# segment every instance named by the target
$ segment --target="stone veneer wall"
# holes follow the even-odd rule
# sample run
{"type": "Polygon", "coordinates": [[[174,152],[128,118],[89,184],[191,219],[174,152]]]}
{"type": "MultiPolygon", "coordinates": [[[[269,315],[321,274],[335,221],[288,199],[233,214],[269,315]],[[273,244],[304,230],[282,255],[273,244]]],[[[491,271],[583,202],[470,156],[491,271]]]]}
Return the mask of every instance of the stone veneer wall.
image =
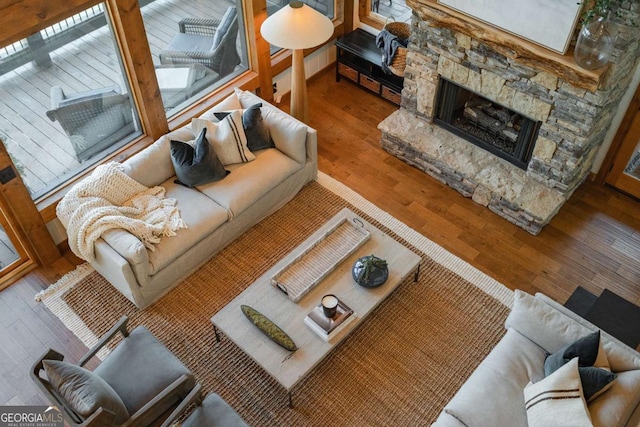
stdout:
{"type": "Polygon", "coordinates": [[[634,3],[620,4],[626,18],[618,18],[619,33],[607,77],[599,89],[593,92],[571,85],[551,72],[533,68],[501,54],[482,42],[467,35],[437,26],[436,21],[430,19],[431,14],[442,16],[443,12],[419,2],[419,9],[414,11],[401,108],[379,125],[383,135],[381,144],[386,150],[453,187],[463,194],[530,232],[536,234],[547,224],[577,187],[589,174],[595,157],[633,75],[640,53],[640,36],[637,26],[624,25],[640,21],[640,7],[634,3]],[[528,169],[524,171],[432,124],[436,91],[440,75],[485,97],[542,122],[537,142],[528,169]]]}

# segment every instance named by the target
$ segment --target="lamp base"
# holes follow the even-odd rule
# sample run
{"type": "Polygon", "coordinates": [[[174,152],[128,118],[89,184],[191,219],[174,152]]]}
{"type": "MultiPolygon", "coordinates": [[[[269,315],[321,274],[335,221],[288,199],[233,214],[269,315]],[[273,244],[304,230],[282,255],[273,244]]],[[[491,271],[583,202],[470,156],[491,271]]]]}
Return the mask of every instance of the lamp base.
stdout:
{"type": "Polygon", "coordinates": [[[304,63],[304,53],[302,49],[294,49],[292,57],[292,71],[290,112],[293,117],[305,123],[308,123],[308,107],[307,90],[304,63]]]}

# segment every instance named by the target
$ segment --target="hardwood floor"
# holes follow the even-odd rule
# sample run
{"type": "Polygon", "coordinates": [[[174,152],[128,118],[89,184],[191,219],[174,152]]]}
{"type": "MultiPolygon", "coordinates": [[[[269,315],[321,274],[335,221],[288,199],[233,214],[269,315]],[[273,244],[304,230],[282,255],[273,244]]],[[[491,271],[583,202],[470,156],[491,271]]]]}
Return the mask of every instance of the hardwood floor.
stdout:
{"type": "MultiPolygon", "coordinates": [[[[541,291],[561,302],[565,301],[579,284],[596,295],[607,288],[640,305],[640,203],[611,189],[587,182],[578,189],[572,198],[539,236],[533,236],[382,150],[379,145],[380,133],[375,126],[397,107],[344,80],[336,84],[333,69],[329,68],[310,80],[308,87],[310,103],[310,125],[319,130],[319,169],[349,186],[381,208],[512,289],[518,288],[531,293],[541,291]]],[[[49,347],[62,351],[69,360],[76,361],[86,349],[47,309],[33,300],[34,295],[79,263],[71,253],[64,258],[48,269],[39,269],[0,293],[0,404],[46,403],[28,377],[30,364],[49,347]]]]}

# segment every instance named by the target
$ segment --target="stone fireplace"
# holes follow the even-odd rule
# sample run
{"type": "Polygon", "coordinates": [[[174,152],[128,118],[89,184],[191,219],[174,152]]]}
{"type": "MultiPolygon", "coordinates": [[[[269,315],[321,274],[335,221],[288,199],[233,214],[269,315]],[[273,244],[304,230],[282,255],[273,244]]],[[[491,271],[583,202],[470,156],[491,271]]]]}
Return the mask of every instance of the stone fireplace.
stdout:
{"type": "Polygon", "coordinates": [[[640,11],[630,4],[617,19],[619,32],[613,57],[605,70],[591,71],[579,69],[571,56],[545,52],[543,48],[520,41],[514,36],[496,30],[427,0],[407,0],[413,11],[412,29],[400,109],[379,124],[383,148],[515,224],[537,235],[590,173],[596,155],[634,73],[640,53],[639,30],[629,23],[640,21],[640,11]],[[476,142],[451,124],[444,124],[441,96],[448,83],[454,84],[454,114],[467,127],[478,121],[492,134],[498,147],[476,142]],[[531,139],[525,147],[520,139],[523,132],[531,139]],[[461,100],[461,94],[472,94],[471,100],[461,100]],[[509,155],[500,154],[502,149],[513,152],[509,155]]]}

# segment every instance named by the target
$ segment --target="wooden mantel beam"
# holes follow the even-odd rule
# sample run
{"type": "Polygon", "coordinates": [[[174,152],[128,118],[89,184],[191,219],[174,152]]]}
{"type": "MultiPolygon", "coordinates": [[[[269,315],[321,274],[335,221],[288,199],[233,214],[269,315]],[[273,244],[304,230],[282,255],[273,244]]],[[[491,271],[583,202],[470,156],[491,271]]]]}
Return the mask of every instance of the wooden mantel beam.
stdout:
{"type": "Polygon", "coordinates": [[[573,49],[563,55],[557,53],[507,32],[439,4],[434,0],[406,0],[407,5],[422,19],[435,27],[444,28],[461,33],[481,41],[499,53],[526,66],[546,71],[575,86],[594,92],[599,88],[609,67],[608,66],[598,70],[587,70],[580,67],[573,59],[573,49]]]}

